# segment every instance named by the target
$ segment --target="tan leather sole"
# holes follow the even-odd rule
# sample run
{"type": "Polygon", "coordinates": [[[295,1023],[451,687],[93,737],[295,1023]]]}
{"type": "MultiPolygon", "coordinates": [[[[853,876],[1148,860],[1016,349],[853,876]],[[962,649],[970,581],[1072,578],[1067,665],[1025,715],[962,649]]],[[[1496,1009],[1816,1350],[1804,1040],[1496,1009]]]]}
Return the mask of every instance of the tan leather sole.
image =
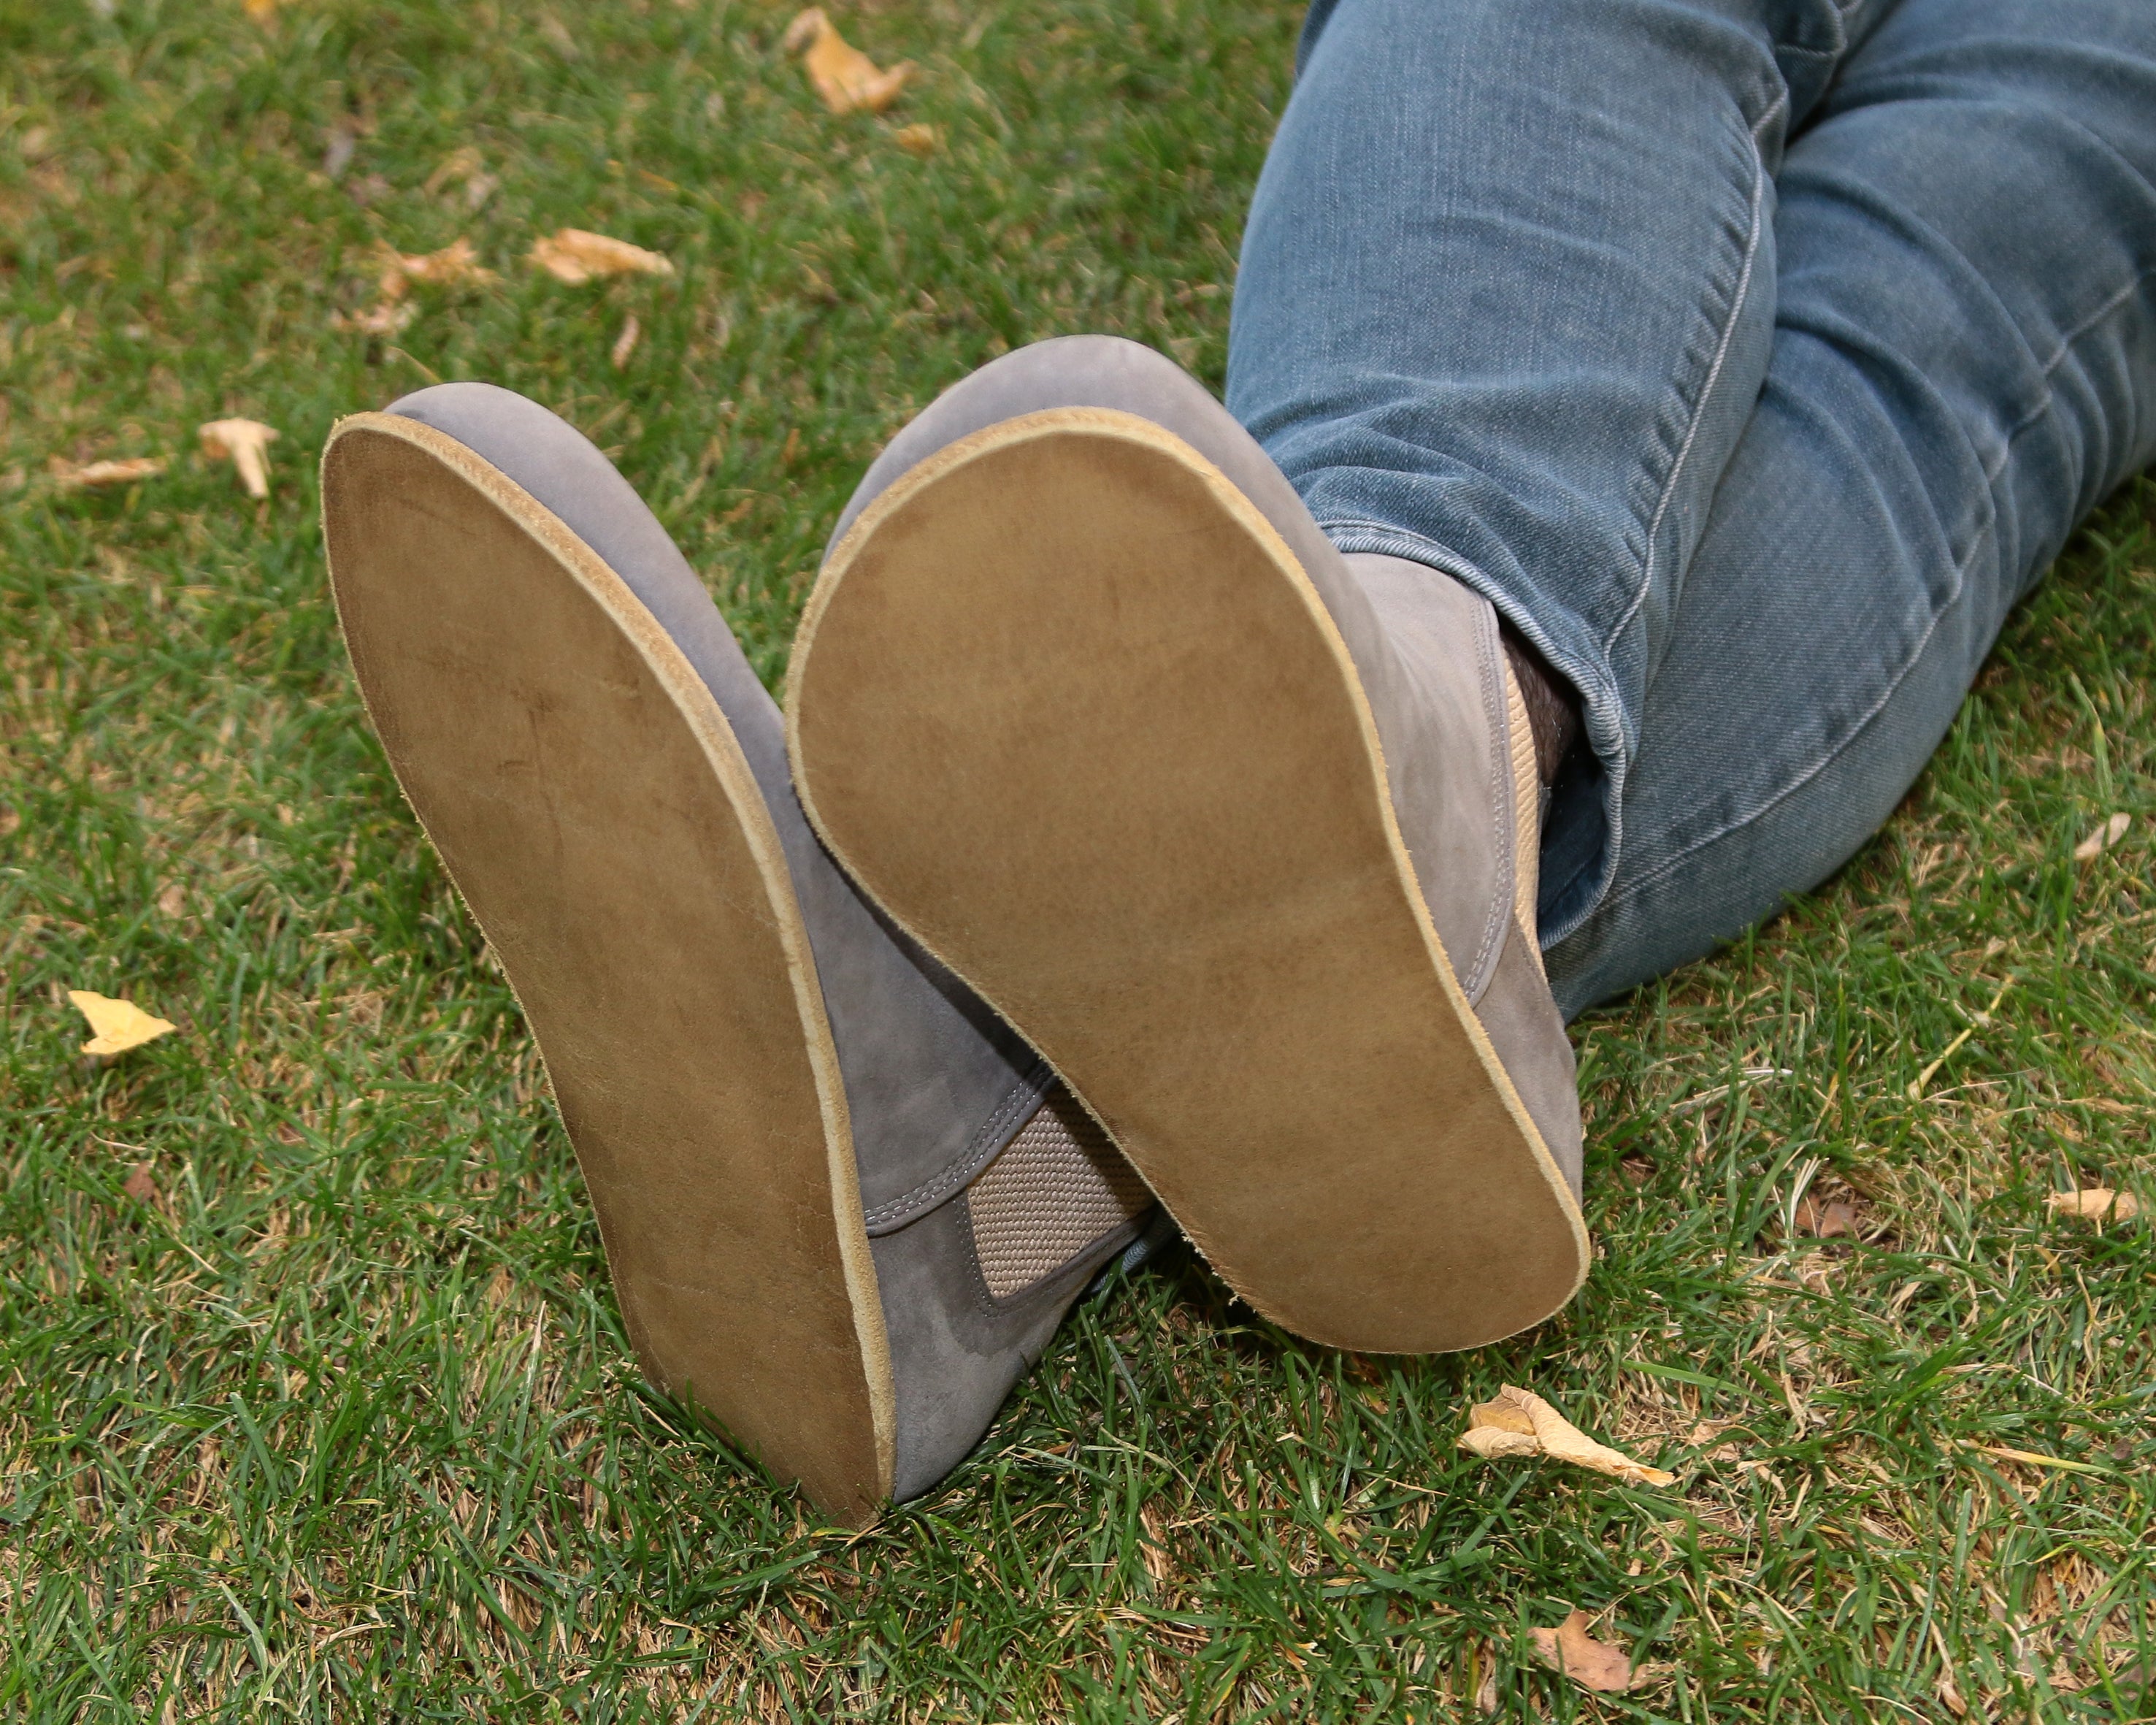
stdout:
{"type": "Polygon", "coordinates": [[[1589,1260],[1579,1212],[1445,962],[1394,820],[1373,723],[1343,643],[1286,544],[1219,471],[1169,433],[1127,413],[1075,408],[1028,415],[961,440],[903,476],[867,509],[826,564],[796,646],[788,711],[798,785],[814,821],[865,889],[1023,1032],[1094,1112],[1228,1284],[1262,1312],[1312,1340],[1363,1350],[1424,1352],[1479,1346],[1539,1321],[1570,1299],[1589,1260]]]}
{"type": "Polygon", "coordinates": [[[323,458],[325,527],[338,613],[367,704],[400,783],[505,969],[532,1027],[594,1202],[626,1325],[646,1372],[834,1515],[864,1525],[890,1494],[893,1453],[891,1379],[836,1058],[778,837],[721,708],[672,641],[614,573],[539,502],[455,440],[410,420],[365,414],[341,421],[323,458]]]}

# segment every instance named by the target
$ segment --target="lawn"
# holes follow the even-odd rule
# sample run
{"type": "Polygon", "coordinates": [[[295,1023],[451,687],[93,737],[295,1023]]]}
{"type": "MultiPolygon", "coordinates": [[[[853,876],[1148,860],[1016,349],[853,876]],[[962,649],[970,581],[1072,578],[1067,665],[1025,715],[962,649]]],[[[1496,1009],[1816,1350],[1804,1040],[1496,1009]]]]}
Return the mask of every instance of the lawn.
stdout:
{"type": "Polygon", "coordinates": [[[1939,756],[1888,829],[1833,883],[1747,941],[1580,1024],[1596,1267],[1568,1313],[1504,1347],[1422,1362],[1314,1349],[1256,1321],[1181,1249],[1085,1304],[971,1462],[865,1535],[832,1530],[638,1382],[574,1164],[509,993],[407,813],[362,718],[326,598],[312,463],[333,419],[440,378],[488,378],[536,395],[592,434],[653,502],[773,682],[829,520],[881,440],[945,384],[1014,344],[1089,329],[1153,342],[1218,386],[1240,215],[1286,86],[1297,8],[1280,0],[881,0],[834,13],[850,40],[919,70],[888,115],[827,113],[781,45],[791,6],[757,0],[290,0],[259,21],[237,0],[0,0],[0,1714],[25,1720],[1258,1719],[2106,1720],[2156,1717],[2154,1035],[2156,484],[2116,498],[2016,618],[1939,756]],[[1661,1489],[1456,1449],[1468,1408],[1514,1383],[1676,1477],[1661,1489]],[[1630,1692],[1595,1696],[1536,1662],[1532,1635],[1578,1609],[1640,1667],[1630,1692]],[[526,260],[535,240],[569,225],[660,252],[674,272],[567,286],[526,260]],[[180,1028],[114,1061],[85,1059],[70,988],[127,996],[180,1028]],[[416,286],[377,326],[382,249],[424,255],[464,238],[497,281],[416,286]],[[197,425],[234,415],[276,427],[265,501],[198,449],[197,425]],[[2049,1194],[2100,1185],[2139,1193],[2143,1217],[2102,1225],[2057,1214],[2049,1194]],[[72,488],[69,465],[140,456],[168,464],[135,483],[72,488]],[[2118,811],[2134,823],[2101,855],[2074,849],[2118,811]]]}

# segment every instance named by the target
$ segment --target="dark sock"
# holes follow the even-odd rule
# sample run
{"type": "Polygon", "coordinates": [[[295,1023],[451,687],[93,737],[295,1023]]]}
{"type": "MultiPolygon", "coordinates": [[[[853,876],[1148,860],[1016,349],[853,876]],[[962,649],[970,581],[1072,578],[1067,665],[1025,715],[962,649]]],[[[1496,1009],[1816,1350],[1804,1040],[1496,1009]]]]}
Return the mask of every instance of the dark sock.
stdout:
{"type": "Polygon", "coordinates": [[[1507,660],[1520,687],[1535,747],[1537,775],[1545,790],[1553,783],[1560,765],[1580,731],[1578,697],[1570,685],[1550,668],[1530,645],[1507,624],[1502,626],[1502,639],[1507,660]]]}

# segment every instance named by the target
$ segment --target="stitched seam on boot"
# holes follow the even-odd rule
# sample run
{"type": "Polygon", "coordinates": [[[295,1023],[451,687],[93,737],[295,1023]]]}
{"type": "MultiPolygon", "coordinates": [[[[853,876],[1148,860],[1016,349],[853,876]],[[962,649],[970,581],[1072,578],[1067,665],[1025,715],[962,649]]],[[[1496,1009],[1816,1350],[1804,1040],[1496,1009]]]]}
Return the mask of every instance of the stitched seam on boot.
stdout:
{"type": "Polygon", "coordinates": [[[962,1154],[913,1190],[864,1213],[865,1225],[871,1238],[892,1232],[963,1189],[1038,1112],[1053,1081],[1053,1074],[1045,1059],[1037,1061],[975,1134],[962,1154]]]}

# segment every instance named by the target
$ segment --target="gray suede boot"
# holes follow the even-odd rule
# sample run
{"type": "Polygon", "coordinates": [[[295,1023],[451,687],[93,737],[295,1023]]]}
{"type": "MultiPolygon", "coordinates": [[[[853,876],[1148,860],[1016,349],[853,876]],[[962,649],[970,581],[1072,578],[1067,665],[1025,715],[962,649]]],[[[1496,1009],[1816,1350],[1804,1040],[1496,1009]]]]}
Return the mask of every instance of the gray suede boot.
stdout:
{"type": "Polygon", "coordinates": [[[841,522],[801,627],[788,689],[793,769],[804,805],[837,857],[895,920],[994,1005],[1066,1079],[1229,1285],[1276,1321],[1315,1340],[1363,1350],[1425,1352],[1478,1346],[1546,1318],[1577,1290],[1590,1257],[1578,1205],[1580,1126],[1572,1053],[1532,937],[1537,793],[1527,720],[1489,604],[1439,572],[1389,558],[1342,558],[1257,445],[1210,395],[1163,358],[1122,341],[1086,337],[1044,342],[988,365],[927,409],[874,464],[841,522]]]}
{"type": "Polygon", "coordinates": [[[504,967],[531,1025],[593,1199],[626,1326],[646,1372],[837,1517],[864,1525],[885,1501],[923,1492],[968,1454],[1092,1274],[1136,1238],[1151,1195],[1030,1049],[980,1001],[876,917],[822,851],[793,798],[780,717],[696,575],[655,519],[597,449],[552,414],[504,389],[456,383],[341,422],[323,457],[324,526],[338,612],[366,703],[401,785],[504,967]]]}

